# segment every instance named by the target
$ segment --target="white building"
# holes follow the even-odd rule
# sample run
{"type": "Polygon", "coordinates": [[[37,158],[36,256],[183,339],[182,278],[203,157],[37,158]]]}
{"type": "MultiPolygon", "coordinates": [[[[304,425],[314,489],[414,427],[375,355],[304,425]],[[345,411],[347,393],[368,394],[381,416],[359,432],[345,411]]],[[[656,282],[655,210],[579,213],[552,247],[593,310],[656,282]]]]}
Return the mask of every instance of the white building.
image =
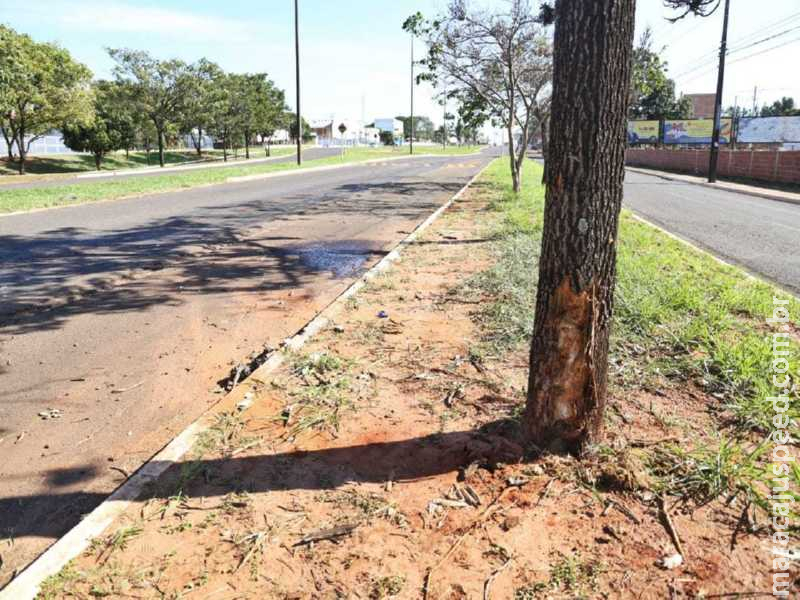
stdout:
{"type": "Polygon", "coordinates": [[[312,133],[315,137],[317,145],[324,146],[340,146],[375,145],[379,143],[379,132],[376,128],[366,127],[363,121],[340,117],[332,114],[330,117],[310,120],[309,125],[312,133]]]}
{"type": "Polygon", "coordinates": [[[396,139],[404,140],[404,130],[403,123],[401,120],[394,118],[376,118],[374,121],[374,127],[383,132],[391,132],[396,139]]]}

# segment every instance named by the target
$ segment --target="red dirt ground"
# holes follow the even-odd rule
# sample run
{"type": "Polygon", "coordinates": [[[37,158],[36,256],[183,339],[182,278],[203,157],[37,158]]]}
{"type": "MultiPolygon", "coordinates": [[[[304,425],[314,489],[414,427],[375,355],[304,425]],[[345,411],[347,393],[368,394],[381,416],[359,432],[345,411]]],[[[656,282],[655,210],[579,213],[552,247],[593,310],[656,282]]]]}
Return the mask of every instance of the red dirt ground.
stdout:
{"type": "Polygon", "coordinates": [[[768,596],[772,586],[766,536],[736,530],[743,507],[716,501],[699,508],[665,503],[686,553],[684,565],[670,570],[658,566],[662,558],[676,553],[637,452],[667,438],[698,441],[717,430],[707,398],[695,390],[668,388],[657,393],[629,387],[613,387],[606,445],[618,452],[609,460],[599,455],[580,460],[554,456],[523,460],[523,449],[514,443],[515,417],[524,399],[526,351],[480,361],[471,353],[481,336],[474,317],[479,305],[449,291],[491,263],[491,243],[481,237],[493,217],[474,191],[444,216],[389,273],[374,280],[323,334],[258,388],[254,405],[243,413],[223,416],[199,458],[175,469],[141,502],[44,590],[49,597],[211,598],[436,598],[707,598],[768,596]],[[302,429],[303,418],[317,418],[317,427],[302,429]],[[312,533],[331,538],[308,542],[312,533]]]}

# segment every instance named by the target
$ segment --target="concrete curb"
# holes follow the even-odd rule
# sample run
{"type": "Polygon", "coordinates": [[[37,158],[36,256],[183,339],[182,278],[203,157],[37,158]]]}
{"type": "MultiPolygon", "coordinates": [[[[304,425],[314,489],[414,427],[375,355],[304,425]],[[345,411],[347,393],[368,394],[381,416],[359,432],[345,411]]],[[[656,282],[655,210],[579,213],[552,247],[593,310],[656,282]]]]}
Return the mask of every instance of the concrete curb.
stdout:
{"type": "MultiPolygon", "coordinates": [[[[156,480],[190,450],[199,436],[212,425],[212,418],[223,404],[235,405],[235,401],[261,382],[265,383],[268,375],[283,363],[286,354],[283,350],[274,353],[243,382],[210,408],[142,466],[104,501],[21,572],[0,591],[0,600],[23,600],[35,598],[43,581],[48,577],[56,574],[71,560],[83,552],[95,537],[99,535],[120,516],[140,496],[146,485],[156,480]]],[[[333,318],[343,310],[347,299],[359,292],[371,279],[388,269],[400,256],[404,247],[411,243],[465,193],[493,161],[489,161],[449,200],[430,215],[384,257],[322,310],[297,333],[283,342],[283,349],[297,350],[332,322],[333,318]]]]}
{"type": "Polygon", "coordinates": [[[708,256],[720,264],[737,269],[743,272],[746,277],[750,279],[770,286],[795,299],[800,302],[800,297],[782,287],[780,284],[763,278],[749,271],[741,265],[727,261],[717,256],[712,252],[701,247],[669,231],[647,219],[636,214],[630,209],[628,209],[634,219],[659,231],[672,239],[681,243],[702,254],[708,256]]]}
{"type": "Polygon", "coordinates": [[[725,182],[711,183],[706,182],[689,180],[677,174],[661,171],[637,167],[626,166],[625,169],[638,173],[658,177],[662,179],[706,187],[712,189],[756,197],[786,203],[800,205],[800,199],[790,198],[778,195],[769,191],[763,191],[759,189],[743,189],[727,186],[725,182]]]}
{"type": "Polygon", "coordinates": [[[334,170],[361,165],[377,164],[408,159],[457,158],[480,155],[481,152],[474,153],[451,155],[419,154],[399,156],[395,156],[379,159],[373,159],[344,163],[337,165],[326,165],[315,167],[296,169],[290,169],[283,171],[242,176],[230,177],[225,180],[225,183],[237,183],[276,178],[309,171],[313,170],[317,172],[334,170]]]}

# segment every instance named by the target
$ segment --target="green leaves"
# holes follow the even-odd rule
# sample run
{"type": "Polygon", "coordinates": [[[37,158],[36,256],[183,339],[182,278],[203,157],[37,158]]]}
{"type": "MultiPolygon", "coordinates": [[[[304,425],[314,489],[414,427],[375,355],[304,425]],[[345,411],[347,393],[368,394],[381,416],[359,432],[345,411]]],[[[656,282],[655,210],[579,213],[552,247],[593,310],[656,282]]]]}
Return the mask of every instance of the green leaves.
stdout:
{"type": "Polygon", "coordinates": [[[4,126],[13,132],[21,156],[20,171],[24,171],[24,158],[31,141],[66,122],[82,124],[90,123],[93,116],[91,91],[89,85],[92,74],[86,66],[74,60],[66,50],[54,44],[36,42],[29,36],[19,33],[8,27],[0,25],[0,81],[3,85],[0,94],[0,109],[4,126]]]}
{"type": "Polygon", "coordinates": [[[667,77],[667,64],[652,47],[652,30],[648,28],[643,33],[637,46],[633,51],[633,60],[631,80],[629,112],[630,117],[636,119],[685,118],[691,117],[691,104],[688,98],[675,99],[675,82],[667,77]]]}

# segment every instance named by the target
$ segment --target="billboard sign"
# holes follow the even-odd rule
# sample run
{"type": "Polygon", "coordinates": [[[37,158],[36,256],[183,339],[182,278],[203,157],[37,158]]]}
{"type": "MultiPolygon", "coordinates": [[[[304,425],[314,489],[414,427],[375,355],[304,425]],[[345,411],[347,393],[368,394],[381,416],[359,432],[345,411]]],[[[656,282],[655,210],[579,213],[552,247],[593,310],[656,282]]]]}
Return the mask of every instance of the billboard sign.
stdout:
{"type": "Polygon", "coordinates": [[[627,136],[629,144],[657,144],[659,137],[659,120],[640,120],[638,121],[628,121],[627,126],[627,136]]]}
{"type": "Polygon", "coordinates": [[[741,143],[781,143],[800,142],[800,116],[787,116],[785,117],[769,117],[741,118],[739,122],[737,141],[741,143]]]}
{"type": "MultiPolygon", "coordinates": [[[[666,120],[664,128],[664,144],[710,144],[712,139],[713,131],[713,119],[696,119],[694,120],[666,120]]],[[[726,144],[730,142],[731,132],[731,119],[721,119],[721,126],[720,143],[726,144]]]]}

